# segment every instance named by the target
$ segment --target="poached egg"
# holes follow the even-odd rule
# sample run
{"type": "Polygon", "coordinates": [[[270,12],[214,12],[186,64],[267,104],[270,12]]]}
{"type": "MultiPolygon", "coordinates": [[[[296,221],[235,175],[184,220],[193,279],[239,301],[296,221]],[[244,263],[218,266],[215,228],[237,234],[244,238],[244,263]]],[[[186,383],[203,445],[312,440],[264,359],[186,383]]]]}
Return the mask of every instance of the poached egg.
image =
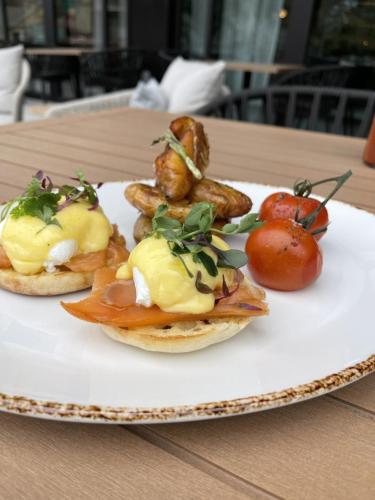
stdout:
{"type": "Polygon", "coordinates": [[[103,250],[107,247],[114,229],[100,207],[89,211],[92,206],[86,201],[80,201],[67,206],[54,216],[60,225],[46,225],[40,218],[29,216],[15,218],[9,215],[3,223],[0,234],[0,241],[15,271],[25,275],[31,275],[39,273],[45,269],[49,272],[55,271],[56,267],[69,261],[73,256],[103,250]]]}
{"type": "MultiPolygon", "coordinates": [[[[181,312],[199,314],[211,311],[216,303],[214,293],[200,293],[195,285],[196,275],[200,271],[202,276],[200,280],[214,290],[222,287],[224,275],[228,286],[234,281],[234,270],[218,268],[218,276],[212,277],[200,262],[194,262],[191,253],[181,256],[194,277],[190,277],[181,261],[171,253],[166,239],[152,236],[141,241],[131,252],[128,261],[119,268],[116,275],[116,279],[133,279],[136,290],[136,303],[146,307],[150,307],[155,304],[161,309],[167,312],[181,312]]],[[[213,236],[212,244],[223,250],[228,250],[229,246],[220,238],[213,236]]],[[[208,248],[203,250],[217,263],[217,256],[208,248]]]]}

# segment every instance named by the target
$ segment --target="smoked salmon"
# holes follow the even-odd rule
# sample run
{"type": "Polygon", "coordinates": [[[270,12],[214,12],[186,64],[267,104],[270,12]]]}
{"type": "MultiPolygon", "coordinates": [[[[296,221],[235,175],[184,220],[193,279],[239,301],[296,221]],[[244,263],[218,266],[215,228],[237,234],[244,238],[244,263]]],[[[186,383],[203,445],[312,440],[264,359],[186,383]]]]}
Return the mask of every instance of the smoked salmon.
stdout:
{"type": "Polygon", "coordinates": [[[4,248],[0,245],[0,269],[7,269],[12,268],[12,265],[10,261],[5,252],[4,248]]]}
{"type": "Polygon", "coordinates": [[[116,270],[105,267],[96,272],[92,293],[88,298],[76,303],[61,303],[66,311],[80,319],[95,323],[101,323],[129,329],[147,326],[160,326],[182,321],[208,320],[212,318],[247,317],[260,316],[266,314],[268,310],[267,305],[263,302],[264,294],[258,288],[250,286],[242,282],[236,291],[228,297],[224,298],[217,303],[212,311],[202,314],[180,313],[170,313],[163,311],[158,306],[146,307],[135,304],[135,290],[133,281],[115,280],[116,270]]]}
{"type": "Polygon", "coordinates": [[[73,258],[64,266],[74,272],[93,272],[105,266],[116,266],[128,260],[129,252],[124,245],[126,245],[125,238],[119,234],[117,225],[113,225],[113,233],[109,241],[107,249],[101,251],[78,255],[73,258]]]}

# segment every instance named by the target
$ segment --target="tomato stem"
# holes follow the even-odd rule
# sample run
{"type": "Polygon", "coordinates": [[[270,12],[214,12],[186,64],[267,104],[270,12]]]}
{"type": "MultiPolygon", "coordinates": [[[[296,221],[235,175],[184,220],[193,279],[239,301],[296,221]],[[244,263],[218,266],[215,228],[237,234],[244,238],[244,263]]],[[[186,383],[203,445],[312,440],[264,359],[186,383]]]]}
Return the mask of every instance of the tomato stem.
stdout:
{"type": "MultiPolygon", "coordinates": [[[[312,188],[319,185],[330,182],[334,182],[338,183],[342,179],[343,175],[337,176],[323,179],[312,183],[309,179],[304,179],[296,182],[293,187],[294,195],[304,197],[309,197],[312,192],[312,188]]],[[[341,185],[338,187],[341,187],[342,183],[341,185]]],[[[349,172],[346,173],[345,175],[349,172]]],[[[345,182],[346,178],[344,181],[345,182]]]]}
{"type": "Polygon", "coordinates": [[[320,234],[326,232],[328,228],[328,224],[327,226],[325,226],[321,228],[317,229],[313,231],[312,230],[310,234],[314,236],[318,234],[320,234]]]}
{"type": "MultiPolygon", "coordinates": [[[[298,221],[304,228],[306,231],[312,226],[321,210],[323,209],[328,202],[342,186],[349,178],[352,174],[352,170],[349,170],[342,175],[335,178],[330,179],[336,181],[336,185],[334,189],[330,193],[317,207],[312,213],[298,221]]],[[[323,183],[320,180],[319,183],[323,183]]]]}

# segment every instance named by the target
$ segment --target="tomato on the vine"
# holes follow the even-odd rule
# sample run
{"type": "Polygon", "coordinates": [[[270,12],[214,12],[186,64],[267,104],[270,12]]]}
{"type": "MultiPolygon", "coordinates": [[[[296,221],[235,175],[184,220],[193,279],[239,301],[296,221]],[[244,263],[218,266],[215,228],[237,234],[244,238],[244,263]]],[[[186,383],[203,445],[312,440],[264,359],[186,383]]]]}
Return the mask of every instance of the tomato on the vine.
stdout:
{"type": "Polygon", "coordinates": [[[284,192],[275,193],[267,197],[262,203],[259,214],[259,219],[264,222],[262,226],[256,229],[249,235],[246,245],[249,269],[253,277],[259,284],[273,289],[289,291],[303,289],[315,281],[321,274],[323,258],[317,241],[321,238],[327,228],[328,222],[328,213],[325,207],[327,203],[353,173],[349,170],[343,175],[326,179],[312,183],[306,179],[294,184],[294,195],[284,192]],[[311,192],[313,187],[328,182],[335,182],[336,186],[322,202],[310,197],[311,192]]]}
{"type": "Polygon", "coordinates": [[[269,221],[279,219],[290,219],[300,223],[308,232],[312,234],[317,241],[325,234],[328,226],[329,220],[326,204],[348,179],[353,173],[349,170],[342,175],[321,180],[312,183],[306,179],[295,183],[294,188],[294,194],[290,194],[286,192],[281,192],[273,193],[264,200],[260,208],[259,215],[259,219],[263,221],[269,221]],[[329,195],[321,202],[318,200],[310,197],[313,187],[319,185],[335,181],[336,185],[329,195]]]}
{"type": "Polygon", "coordinates": [[[298,290],[306,287],[315,281],[321,273],[322,267],[322,255],[319,247],[313,236],[299,224],[290,219],[275,219],[264,223],[261,227],[250,233],[246,245],[246,252],[248,256],[248,267],[254,279],[260,284],[269,288],[286,291],[298,290]]]}
{"type": "MultiPolygon", "coordinates": [[[[259,212],[259,219],[263,221],[268,221],[276,219],[284,219],[301,220],[310,215],[319,207],[320,201],[314,198],[293,195],[286,192],[277,192],[268,196],[261,205],[259,212]]],[[[324,205],[318,213],[313,223],[308,230],[314,237],[317,241],[325,234],[329,221],[328,216],[328,211],[324,205]]]]}

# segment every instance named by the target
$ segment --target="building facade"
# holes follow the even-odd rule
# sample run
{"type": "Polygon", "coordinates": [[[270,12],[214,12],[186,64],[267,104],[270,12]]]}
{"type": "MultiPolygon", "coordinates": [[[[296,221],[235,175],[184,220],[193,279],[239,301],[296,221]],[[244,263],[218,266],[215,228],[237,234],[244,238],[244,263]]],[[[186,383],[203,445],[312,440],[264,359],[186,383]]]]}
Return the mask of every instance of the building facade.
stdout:
{"type": "Polygon", "coordinates": [[[231,59],[262,62],[315,63],[347,63],[374,64],[375,50],[375,0],[0,0],[0,43],[5,44],[23,43],[27,46],[81,46],[99,49],[115,48],[154,49],[186,54],[190,57],[231,59]]]}

